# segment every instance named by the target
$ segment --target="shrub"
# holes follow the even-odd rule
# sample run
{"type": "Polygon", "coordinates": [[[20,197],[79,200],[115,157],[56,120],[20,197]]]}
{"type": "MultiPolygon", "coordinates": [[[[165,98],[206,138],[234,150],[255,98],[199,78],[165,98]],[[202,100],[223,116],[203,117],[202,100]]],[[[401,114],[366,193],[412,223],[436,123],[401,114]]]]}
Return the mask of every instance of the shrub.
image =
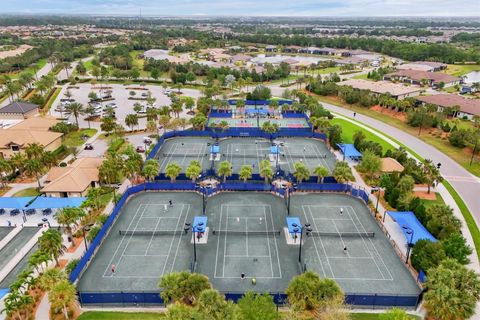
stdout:
{"type": "Polygon", "coordinates": [[[51,131],[63,133],[63,134],[67,134],[71,132],[79,130],[78,129],[78,127],[74,124],[69,124],[65,122],[60,122],[50,128],[51,131]]]}
{"type": "Polygon", "coordinates": [[[432,241],[422,239],[417,241],[413,248],[411,256],[411,261],[412,265],[417,271],[422,270],[426,272],[430,268],[438,266],[446,257],[444,249],[440,242],[430,242],[432,241]]]}
{"type": "Polygon", "coordinates": [[[69,274],[73,271],[73,269],[77,266],[80,261],[80,259],[74,259],[72,260],[66,265],[65,270],[66,273],[69,274]]]}
{"type": "Polygon", "coordinates": [[[467,145],[466,144],[468,138],[471,133],[469,130],[461,129],[453,131],[452,131],[449,136],[449,140],[450,144],[456,147],[463,148],[467,145]]]}

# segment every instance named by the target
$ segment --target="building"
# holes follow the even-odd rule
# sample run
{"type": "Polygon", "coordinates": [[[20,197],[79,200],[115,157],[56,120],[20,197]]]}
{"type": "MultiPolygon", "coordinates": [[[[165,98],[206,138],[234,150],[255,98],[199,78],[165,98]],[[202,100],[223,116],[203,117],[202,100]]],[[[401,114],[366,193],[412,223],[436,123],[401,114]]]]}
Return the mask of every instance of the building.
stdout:
{"type": "Polygon", "coordinates": [[[422,85],[424,81],[426,85],[434,87],[438,87],[442,82],[444,85],[444,87],[450,87],[461,83],[461,78],[449,75],[444,73],[432,72],[421,71],[409,69],[399,70],[395,72],[384,75],[384,80],[396,81],[400,81],[408,83],[418,85],[422,85]]]}
{"type": "Polygon", "coordinates": [[[158,49],[150,49],[152,50],[145,51],[142,56],[144,59],[165,60],[169,61],[171,63],[181,64],[189,62],[190,60],[184,57],[179,57],[168,54],[170,53],[166,50],[158,49]]]}
{"type": "Polygon", "coordinates": [[[386,157],[387,158],[382,158],[381,167],[381,172],[384,173],[403,172],[404,171],[404,167],[395,159],[394,158],[386,157]]]}
{"type": "Polygon", "coordinates": [[[233,63],[245,63],[253,59],[252,58],[252,57],[248,55],[242,54],[237,54],[235,55],[230,57],[230,62],[233,63]]]}
{"type": "Polygon", "coordinates": [[[456,117],[461,118],[466,118],[471,120],[474,115],[480,115],[480,99],[471,99],[465,98],[461,96],[453,94],[439,94],[435,95],[418,97],[417,100],[424,104],[433,104],[438,106],[438,111],[442,112],[445,108],[452,107],[458,107],[459,111],[455,115],[456,117]]]}
{"type": "Polygon", "coordinates": [[[39,106],[35,104],[27,102],[15,101],[11,103],[0,109],[0,119],[26,119],[32,117],[37,116],[39,112],[39,106]]]}
{"type": "Polygon", "coordinates": [[[434,72],[443,70],[447,68],[447,65],[442,63],[425,61],[418,61],[416,62],[408,63],[396,66],[397,70],[414,70],[428,72],[434,72]]]}
{"type": "Polygon", "coordinates": [[[283,51],[286,53],[298,53],[301,48],[300,46],[290,45],[292,46],[289,46],[285,47],[283,51]]]}
{"type": "Polygon", "coordinates": [[[277,46],[273,45],[269,45],[265,47],[265,51],[268,52],[276,52],[278,51],[277,46]]]}
{"type": "Polygon", "coordinates": [[[66,167],[54,167],[47,173],[47,184],[40,191],[50,197],[77,197],[85,196],[89,188],[97,187],[99,182],[99,168],[105,159],[102,158],[81,158],[66,167]]]}
{"type": "Polygon", "coordinates": [[[23,152],[26,147],[30,144],[37,143],[43,146],[45,151],[53,151],[57,149],[61,146],[62,142],[61,138],[64,134],[55,132],[39,130],[17,129],[8,128],[0,131],[0,157],[5,158],[9,158],[15,154],[23,152]]]}
{"type": "Polygon", "coordinates": [[[60,121],[53,117],[48,116],[46,117],[35,117],[26,119],[10,127],[9,130],[20,130],[41,131],[47,131],[52,127],[62,121],[60,121]]]}
{"type": "Polygon", "coordinates": [[[343,86],[350,86],[355,89],[362,90],[369,90],[373,93],[378,95],[381,94],[388,93],[395,99],[400,100],[409,97],[414,97],[420,95],[422,89],[416,86],[406,86],[402,84],[396,84],[391,82],[385,81],[379,81],[375,82],[361,79],[350,79],[345,81],[339,82],[338,85],[343,86]]]}

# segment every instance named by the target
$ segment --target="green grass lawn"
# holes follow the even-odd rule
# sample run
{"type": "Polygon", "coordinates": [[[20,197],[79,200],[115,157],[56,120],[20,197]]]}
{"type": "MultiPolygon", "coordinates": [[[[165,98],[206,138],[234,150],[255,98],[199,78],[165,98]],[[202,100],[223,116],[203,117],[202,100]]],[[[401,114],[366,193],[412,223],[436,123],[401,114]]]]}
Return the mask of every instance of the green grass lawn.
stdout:
{"type": "MultiPolygon", "coordinates": [[[[21,71],[10,74],[9,74],[12,79],[18,79],[20,73],[27,71],[32,73],[33,74],[35,73],[35,69],[31,66],[21,70],[21,71]]],[[[47,63],[47,59],[41,59],[36,62],[36,67],[37,71],[44,67],[47,63]]]]}
{"type": "Polygon", "coordinates": [[[48,101],[46,101],[46,102],[42,108],[42,111],[46,113],[47,112],[48,112],[51,107],[53,103],[56,99],[60,93],[62,88],[58,87],[59,88],[55,88],[55,92],[51,95],[48,101]]]}
{"type": "Polygon", "coordinates": [[[443,72],[456,76],[461,76],[466,74],[472,71],[480,71],[480,65],[477,65],[474,64],[470,65],[448,65],[447,69],[443,71],[443,72]]]}
{"type": "Polygon", "coordinates": [[[79,316],[78,320],[111,320],[109,319],[116,320],[148,320],[165,319],[164,314],[157,313],[137,312],[132,313],[128,312],[114,312],[92,311],[87,311],[79,316]]]}
{"type": "Polygon", "coordinates": [[[445,203],[443,199],[440,194],[441,193],[435,193],[436,196],[436,200],[432,200],[422,199],[421,201],[423,205],[427,208],[434,205],[439,204],[445,204],[445,203]]]}
{"type": "Polygon", "coordinates": [[[354,76],[353,79],[360,79],[367,80],[371,80],[369,79],[368,78],[368,73],[364,74],[362,74],[354,76]]]}
{"type": "Polygon", "coordinates": [[[95,129],[81,129],[81,130],[73,132],[70,133],[66,135],[64,139],[63,144],[68,147],[76,147],[80,146],[86,142],[82,138],[83,135],[88,135],[86,136],[91,137],[98,131],[95,129]]]}
{"type": "Polygon", "coordinates": [[[36,188],[28,188],[21,190],[12,195],[14,197],[27,197],[36,196],[40,194],[36,188]]]}
{"type": "Polygon", "coordinates": [[[384,152],[388,150],[394,150],[395,148],[390,144],[376,135],[348,121],[343,119],[335,118],[330,121],[332,125],[337,124],[342,127],[342,139],[344,143],[353,143],[353,135],[358,131],[363,131],[365,135],[367,140],[373,141],[379,143],[382,147],[384,152]]]}

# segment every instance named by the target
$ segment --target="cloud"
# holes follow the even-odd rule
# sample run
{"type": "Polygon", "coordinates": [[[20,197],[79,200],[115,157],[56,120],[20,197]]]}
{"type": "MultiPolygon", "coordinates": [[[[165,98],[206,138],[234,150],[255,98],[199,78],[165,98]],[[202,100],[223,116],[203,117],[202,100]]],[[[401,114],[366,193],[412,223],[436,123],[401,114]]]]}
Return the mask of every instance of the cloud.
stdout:
{"type": "Polygon", "coordinates": [[[470,16],[474,13],[480,12],[480,2],[468,0],[436,0],[333,0],[244,0],[145,0],[24,0],[20,1],[12,0],[6,0],[0,8],[0,12],[33,13],[100,14],[137,15],[141,10],[144,15],[193,15],[201,13],[206,15],[257,16],[470,16]]]}

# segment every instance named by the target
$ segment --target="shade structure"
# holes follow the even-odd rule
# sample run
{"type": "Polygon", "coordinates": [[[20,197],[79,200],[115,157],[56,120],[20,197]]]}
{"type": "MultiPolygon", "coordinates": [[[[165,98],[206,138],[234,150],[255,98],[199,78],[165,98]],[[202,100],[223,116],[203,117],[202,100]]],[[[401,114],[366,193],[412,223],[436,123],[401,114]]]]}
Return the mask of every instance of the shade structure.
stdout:
{"type": "Polygon", "coordinates": [[[407,240],[409,244],[411,237],[412,239],[411,243],[414,244],[419,240],[424,239],[429,240],[433,242],[438,241],[420,222],[416,217],[414,213],[410,211],[403,212],[387,211],[386,213],[391,216],[394,221],[399,225],[403,233],[407,240]],[[411,231],[413,231],[413,239],[412,236],[411,231]]]}

